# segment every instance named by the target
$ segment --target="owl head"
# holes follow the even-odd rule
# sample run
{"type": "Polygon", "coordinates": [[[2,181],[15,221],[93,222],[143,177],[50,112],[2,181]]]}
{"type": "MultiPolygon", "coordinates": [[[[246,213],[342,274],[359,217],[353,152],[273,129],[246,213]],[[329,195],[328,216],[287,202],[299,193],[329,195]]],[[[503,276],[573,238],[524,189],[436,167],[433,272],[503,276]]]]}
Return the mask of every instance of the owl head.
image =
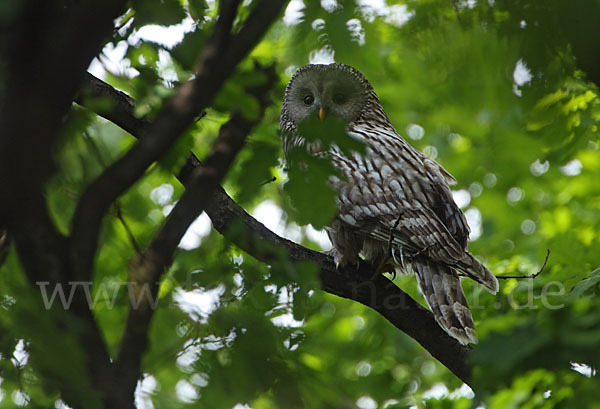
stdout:
{"type": "Polygon", "coordinates": [[[336,63],[328,65],[308,65],[298,69],[287,86],[284,99],[281,122],[281,126],[283,130],[293,131],[299,123],[311,116],[321,119],[331,116],[350,122],[359,118],[361,114],[368,106],[372,88],[370,84],[360,72],[345,64],[336,63]]]}

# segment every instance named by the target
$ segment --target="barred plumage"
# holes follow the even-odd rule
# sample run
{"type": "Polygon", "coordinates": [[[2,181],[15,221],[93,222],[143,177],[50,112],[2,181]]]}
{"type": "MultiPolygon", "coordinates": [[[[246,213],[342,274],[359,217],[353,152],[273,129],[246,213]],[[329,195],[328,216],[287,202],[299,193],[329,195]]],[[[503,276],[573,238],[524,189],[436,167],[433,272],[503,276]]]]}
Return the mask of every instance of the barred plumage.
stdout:
{"type": "Polygon", "coordinates": [[[291,147],[305,144],[305,139],[297,133],[298,125],[311,115],[336,116],[346,121],[348,135],[365,143],[367,152],[345,154],[334,145],[325,153],[342,173],[344,178],[331,177],[330,182],[339,191],[338,202],[339,213],[327,230],[333,245],[331,254],[338,265],[358,262],[360,255],[374,266],[392,265],[398,269],[414,271],[421,290],[437,321],[452,336],[463,343],[477,342],[472,318],[456,270],[460,271],[494,293],[498,291],[498,282],[491,272],[467,251],[469,229],[464,215],[453,200],[449,185],[456,183],[453,177],[440,165],[412,147],[394,129],[370,84],[360,72],[344,64],[310,65],[300,68],[292,78],[286,89],[280,123],[286,157],[291,147]]]}

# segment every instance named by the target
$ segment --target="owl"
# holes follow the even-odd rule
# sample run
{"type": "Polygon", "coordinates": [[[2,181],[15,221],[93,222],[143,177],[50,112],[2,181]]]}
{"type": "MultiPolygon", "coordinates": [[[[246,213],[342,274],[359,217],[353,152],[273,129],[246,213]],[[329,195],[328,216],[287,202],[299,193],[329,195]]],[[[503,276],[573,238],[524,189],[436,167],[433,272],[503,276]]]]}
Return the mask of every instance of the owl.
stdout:
{"type": "Polygon", "coordinates": [[[381,273],[391,266],[394,270],[415,274],[421,291],[437,322],[447,333],[463,344],[476,343],[477,338],[472,317],[460,283],[459,273],[474,280],[494,295],[498,290],[498,281],[491,272],[467,251],[469,228],[464,215],[453,199],[449,186],[456,183],[452,175],[439,164],[411,146],[402,138],[391,123],[369,81],[357,70],[347,65],[337,63],[328,65],[307,65],[296,71],[286,88],[280,120],[285,158],[294,147],[303,147],[313,154],[330,160],[338,172],[338,176],[330,176],[329,182],[337,192],[338,214],[326,229],[333,247],[330,253],[338,267],[358,263],[361,257],[381,273]],[[361,142],[365,148],[351,151],[339,149],[339,144],[322,144],[299,132],[302,122],[310,119],[321,124],[328,116],[343,121],[345,128],[344,136],[361,142]]]}

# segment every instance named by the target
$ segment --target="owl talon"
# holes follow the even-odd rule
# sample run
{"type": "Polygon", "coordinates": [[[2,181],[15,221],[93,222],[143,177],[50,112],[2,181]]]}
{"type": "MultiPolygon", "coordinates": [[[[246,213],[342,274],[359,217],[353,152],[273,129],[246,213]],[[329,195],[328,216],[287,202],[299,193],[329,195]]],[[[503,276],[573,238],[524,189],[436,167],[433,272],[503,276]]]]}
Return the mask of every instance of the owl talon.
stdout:
{"type": "Polygon", "coordinates": [[[331,250],[323,252],[333,258],[335,264],[337,272],[338,271],[349,265],[355,266],[355,270],[358,270],[360,266],[360,260],[347,258],[344,254],[337,249],[333,247],[331,250]]]}

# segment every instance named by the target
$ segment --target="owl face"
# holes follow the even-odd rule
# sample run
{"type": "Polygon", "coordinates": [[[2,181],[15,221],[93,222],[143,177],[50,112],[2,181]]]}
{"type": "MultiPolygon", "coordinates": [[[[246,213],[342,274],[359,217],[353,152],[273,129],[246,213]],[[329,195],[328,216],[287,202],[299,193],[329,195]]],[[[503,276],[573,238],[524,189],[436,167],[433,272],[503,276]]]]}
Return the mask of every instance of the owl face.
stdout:
{"type": "Polygon", "coordinates": [[[367,105],[370,86],[358,71],[343,64],[333,64],[329,65],[310,65],[300,68],[289,83],[284,102],[287,112],[288,118],[296,125],[312,115],[322,119],[329,116],[334,116],[349,122],[356,120],[367,105]]]}

